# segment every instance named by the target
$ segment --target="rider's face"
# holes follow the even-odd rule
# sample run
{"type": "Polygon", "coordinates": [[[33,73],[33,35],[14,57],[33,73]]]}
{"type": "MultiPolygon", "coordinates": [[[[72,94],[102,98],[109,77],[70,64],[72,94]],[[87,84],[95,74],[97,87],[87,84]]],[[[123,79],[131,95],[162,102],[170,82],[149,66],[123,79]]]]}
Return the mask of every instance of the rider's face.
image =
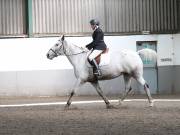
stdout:
{"type": "Polygon", "coordinates": [[[91,25],[92,30],[94,30],[96,26],[97,25],[91,25]]]}

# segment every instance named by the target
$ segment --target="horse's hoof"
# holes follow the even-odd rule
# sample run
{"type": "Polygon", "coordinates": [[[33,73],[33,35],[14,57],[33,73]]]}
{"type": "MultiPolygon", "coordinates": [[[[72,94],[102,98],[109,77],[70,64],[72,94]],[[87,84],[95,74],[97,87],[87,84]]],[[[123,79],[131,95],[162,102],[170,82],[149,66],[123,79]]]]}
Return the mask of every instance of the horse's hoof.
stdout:
{"type": "Polygon", "coordinates": [[[107,105],[106,108],[109,109],[118,109],[112,105],[107,105]]]}
{"type": "Polygon", "coordinates": [[[69,105],[67,103],[64,108],[64,110],[69,110],[69,105]]]}
{"type": "Polygon", "coordinates": [[[123,105],[123,101],[121,100],[119,100],[119,105],[123,105]]]}
{"type": "Polygon", "coordinates": [[[149,105],[149,107],[153,107],[154,105],[153,100],[149,105]]]}

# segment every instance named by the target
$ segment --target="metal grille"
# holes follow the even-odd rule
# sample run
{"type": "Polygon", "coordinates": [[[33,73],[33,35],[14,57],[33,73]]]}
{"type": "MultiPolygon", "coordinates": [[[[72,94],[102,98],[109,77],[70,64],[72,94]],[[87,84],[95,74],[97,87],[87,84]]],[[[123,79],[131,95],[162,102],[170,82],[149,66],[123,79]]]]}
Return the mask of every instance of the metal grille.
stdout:
{"type": "Polygon", "coordinates": [[[122,32],[128,33],[128,32],[132,33],[134,32],[151,31],[149,32],[154,33],[171,32],[177,30],[177,0],[105,0],[106,10],[106,16],[107,14],[106,21],[106,32],[117,32],[124,33],[122,32]]]}
{"type": "Polygon", "coordinates": [[[90,28],[88,24],[90,18],[99,18],[103,23],[104,21],[104,0],[33,0],[33,32],[36,33],[46,34],[47,33],[67,33],[65,34],[72,33],[83,33],[90,32],[90,28]]]}
{"type": "MultiPolygon", "coordinates": [[[[96,18],[100,20],[102,28],[107,34],[114,33],[140,33],[143,31],[150,31],[150,33],[175,33],[180,27],[180,0],[32,0],[32,8],[33,34],[85,34],[91,32],[89,25],[89,19],[96,18]]],[[[25,8],[27,1],[23,0],[0,0],[0,35],[17,35],[26,34],[26,19],[27,11],[25,8]]]]}
{"type": "Polygon", "coordinates": [[[177,3],[178,7],[178,30],[180,33],[180,0],[178,0],[178,5],[177,3]]]}
{"type": "Polygon", "coordinates": [[[24,34],[26,33],[25,12],[25,1],[23,0],[0,0],[0,35],[19,35],[24,34]]]}

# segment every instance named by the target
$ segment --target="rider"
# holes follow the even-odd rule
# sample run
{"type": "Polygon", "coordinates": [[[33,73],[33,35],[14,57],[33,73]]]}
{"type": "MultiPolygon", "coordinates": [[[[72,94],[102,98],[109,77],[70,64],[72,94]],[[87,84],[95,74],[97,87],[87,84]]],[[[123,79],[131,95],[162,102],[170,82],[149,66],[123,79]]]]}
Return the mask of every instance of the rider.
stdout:
{"type": "Polygon", "coordinates": [[[106,50],[107,47],[104,41],[104,34],[102,30],[99,26],[99,21],[95,19],[91,19],[93,20],[90,20],[90,24],[93,31],[94,31],[92,35],[93,41],[87,45],[86,44],[86,49],[87,47],[90,51],[92,49],[91,53],[88,57],[89,60],[94,67],[95,69],[94,74],[100,76],[101,76],[101,72],[97,63],[95,59],[98,55],[99,55],[105,50],[106,50]]]}

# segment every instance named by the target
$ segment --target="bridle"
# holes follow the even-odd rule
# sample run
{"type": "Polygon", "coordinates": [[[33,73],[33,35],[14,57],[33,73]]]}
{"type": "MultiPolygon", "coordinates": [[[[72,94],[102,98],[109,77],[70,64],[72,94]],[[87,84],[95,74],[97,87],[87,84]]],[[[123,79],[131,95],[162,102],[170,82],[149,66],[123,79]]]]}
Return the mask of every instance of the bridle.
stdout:
{"type": "MultiPolygon", "coordinates": [[[[84,51],[84,50],[78,53],[70,54],[68,54],[64,46],[64,42],[62,40],[62,44],[60,48],[59,49],[60,51],[63,47],[63,51],[66,57],[67,56],[71,56],[85,53],[88,51],[84,51]]],[[[62,55],[61,54],[55,51],[51,48],[50,50],[55,54],[55,57],[60,56],[58,55],[62,55]]],[[[77,47],[78,47],[78,46],[77,45],[77,47]]],[[[80,48],[80,47],[79,46],[79,48],[80,48]]]]}
{"type": "Polygon", "coordinates": [[[58,55],[52,48],[48,51],[52,51],[55,55],[56,58],[58,55]]]}

